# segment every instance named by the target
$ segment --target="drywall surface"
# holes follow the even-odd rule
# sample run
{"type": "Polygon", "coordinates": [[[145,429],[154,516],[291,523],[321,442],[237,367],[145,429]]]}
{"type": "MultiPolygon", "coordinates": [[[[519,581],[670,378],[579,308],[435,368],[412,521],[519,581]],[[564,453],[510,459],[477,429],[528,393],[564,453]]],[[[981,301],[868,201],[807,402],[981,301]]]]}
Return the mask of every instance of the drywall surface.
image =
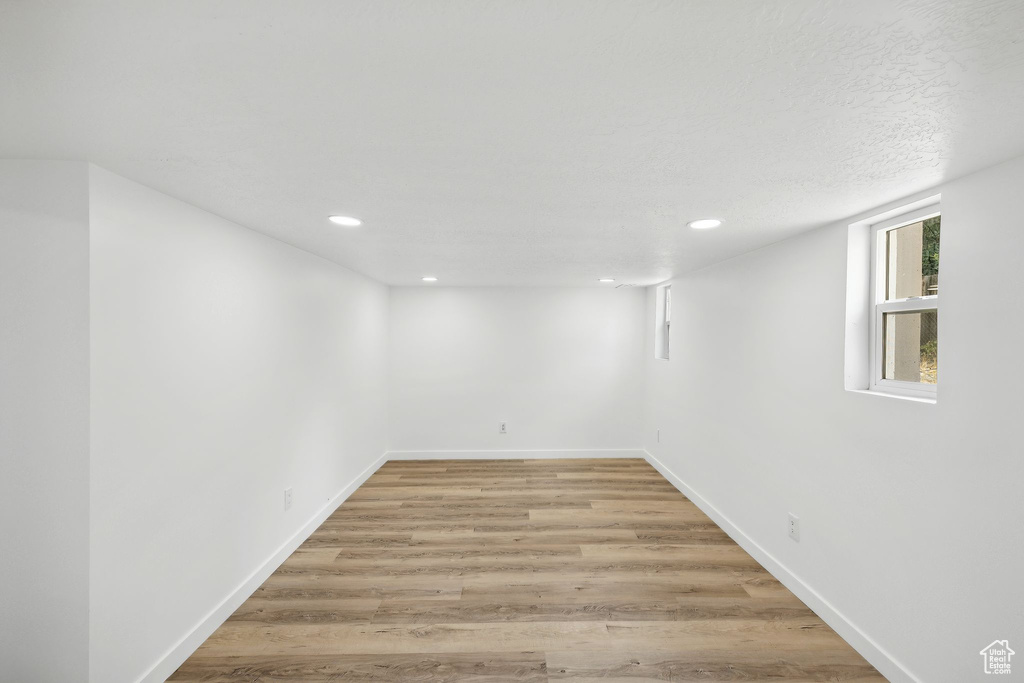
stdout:
{"type": "Polygon", "coordinates": [[[392,288],[391,297],[390,450],[395,451],[614,449],[638,448],[640,436],[644,293],[642,289],[556,288],[427,288],[392,288]],[[501,421],[507,422],[507,434],[498,433],[501,421]]]}
{"type": "Polygon", "coordinates": [[[89,493],[89,245],[87,164],[69,162],[9,161],[0,161],[0,479],[4,492],[0,499],[0,645],[1,679],[21,682],[86,681],[88,669],[89,493]]]}
{"type": "Polygon", "coordinates": [[[136,681],[340,491],[384,452],[386,423],[387,288],[350,271],[97,168],[91,168],[92,474],[91,681],[136,681]],[[292,509],[284,510],[284,489],[293,489],[292,509]]]}
{"type": "Polygon", "coordinates": [[[923,681],[983,681],[980,650],[997,638],[1024,644],[1024,548],[1015,531],[1024,515],[1024,449],[1019,424],[1024,407],[1018,384],[1024,325],[1019,296],[1024,234],[1024,159],[1018,159],[940,186],[942,209],[938,400],[936,405],[844,391],[847,224],[881,211],[874,211],[673,280],[672,361],[653,361],[654,290],[649,288],[644,443],[650,452],[892,658],[898,666],[882,670],[896,680],[911,676],[923,681]],[[801,517],[801,542],[787,538],[788,512],[801,517]]]}

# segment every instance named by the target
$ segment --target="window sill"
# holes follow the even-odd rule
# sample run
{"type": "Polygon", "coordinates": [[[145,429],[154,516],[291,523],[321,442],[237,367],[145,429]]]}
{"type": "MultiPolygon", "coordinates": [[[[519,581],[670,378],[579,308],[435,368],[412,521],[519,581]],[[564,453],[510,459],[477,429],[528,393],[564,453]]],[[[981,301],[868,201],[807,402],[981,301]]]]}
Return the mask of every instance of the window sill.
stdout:
{"type": "Polygon", "coordinates": [[[855,393],[910,401],[928,404],[936,404],[938,399],[917,396],[913,396],[886,392],[877,390],[855,389],[849,389],[848,391],[855,393]]]}

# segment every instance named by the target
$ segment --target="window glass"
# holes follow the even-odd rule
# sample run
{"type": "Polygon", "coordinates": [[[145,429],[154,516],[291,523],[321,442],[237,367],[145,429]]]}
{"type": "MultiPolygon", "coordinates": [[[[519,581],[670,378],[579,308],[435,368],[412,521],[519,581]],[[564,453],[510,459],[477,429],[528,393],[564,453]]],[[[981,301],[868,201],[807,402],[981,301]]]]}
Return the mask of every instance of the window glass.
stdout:
{"type": "Polygon", "coordinates": [[[665,309],[664,313],[665,319],[664,344],[664,357],[668,360],[671,346],[671,309],[672,305],[671,292],[671,287],[667,286],[665,292],[665,309]]]}
{"type": "Polygon", "coordinates": [[[664,285],[656,289],[655,334],[655,357],[664,360],[668,360],[670,351],[671,305],[671,285],[664,285]]]}
{"type": "Polygon", "coordinates": [[[886,285],[885,300],[889,300],[938,295],[938,287],[940,225],[940,215],[886,232],[886,285]]]}
{"type": "Polygon", "coordinates": [[[920,311],[892,312],[883,314],[883,379],[930,384],[937,384],[937,310],[932,309],[920,311]]]}

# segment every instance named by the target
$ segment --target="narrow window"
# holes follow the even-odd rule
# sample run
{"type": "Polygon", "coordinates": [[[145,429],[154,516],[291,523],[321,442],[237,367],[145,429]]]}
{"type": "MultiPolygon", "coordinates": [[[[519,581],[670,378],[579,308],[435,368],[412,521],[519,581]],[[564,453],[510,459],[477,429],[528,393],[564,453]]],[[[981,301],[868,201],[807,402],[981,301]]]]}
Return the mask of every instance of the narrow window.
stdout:
{"type": "Polygon", "coordinates": [[[670,351],[671,309],[671,285],[664,285],[656,289],[655,342],[655,357],[659,359],[668,360],[670,351]]]}
{"type": "Polygon", "coordinates": [[[941,216],[938,204],[873,225],[871,297],[874,309],[872,319],[871,389],[888,393],[935,398],[937,390],[938,376],[939,256],[941,216]]]}

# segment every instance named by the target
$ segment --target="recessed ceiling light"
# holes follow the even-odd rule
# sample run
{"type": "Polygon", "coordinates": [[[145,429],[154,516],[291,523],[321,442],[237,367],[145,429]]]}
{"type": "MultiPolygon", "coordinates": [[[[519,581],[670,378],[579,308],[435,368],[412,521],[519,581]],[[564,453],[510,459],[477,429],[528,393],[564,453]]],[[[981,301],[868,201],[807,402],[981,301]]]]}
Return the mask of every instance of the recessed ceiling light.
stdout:
{"type": "Polygon", "coordinates": [[[705,219],[698,219],[687,223],[688,227],[695,229],[710,229],[719,227],[722,223],[721,219],[707,218],[705,219]]]}
{"type": "Polygon", "coordinates": [[[601,278],[600,277],[599,282],[604,283],[611,283],[616,281],[612,278],[601,278]]]}
{"type": "Polygon", "coordinates": [[[353,217],[336,215],[332,215],[328,217],[330,221],[336,224],[348,227],[356,227],[361,225],[362,221],[353,217]]]}
{"type": "Polygon", "coordinates": [[[435,282],[437,281],[437,277],[431,276],[426,276],[422,278],[422,281],[427,282],[435,282]]]}

